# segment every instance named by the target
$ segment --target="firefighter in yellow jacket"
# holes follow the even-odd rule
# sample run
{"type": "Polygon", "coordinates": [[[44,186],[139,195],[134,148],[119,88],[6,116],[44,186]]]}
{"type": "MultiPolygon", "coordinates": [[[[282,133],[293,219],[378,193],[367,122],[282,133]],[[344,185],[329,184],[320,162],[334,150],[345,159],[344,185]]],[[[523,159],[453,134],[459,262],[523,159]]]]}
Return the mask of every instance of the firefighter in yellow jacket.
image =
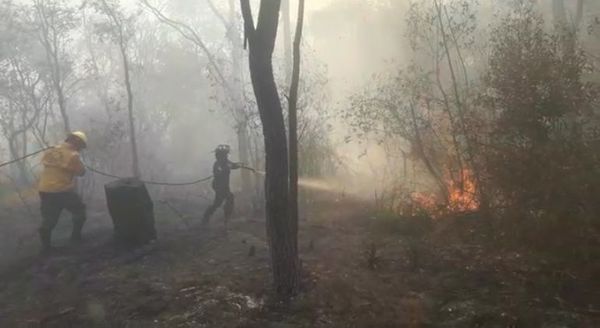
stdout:
{"type": "Polygon", "coordinates": [[[72,242],[77,243],[81,241],[81,231],[86,218],[85,206],[75,190],[76,186],[74,178],[85,174],[85,168],[80,158],[79,152],[87,146],[87,137],[83,132],[77,131],[69,134],[64,143],[48,150],[44,153],[41,162],[43,168],[39,183],[39,193],[41,201],[41,208],[42,222],[39,232],[44,251],[49,251],[51,247],[51,234],[57,223],[61,212],[66,209],[72,214],[73,226],[71,237],[72,242]]]}

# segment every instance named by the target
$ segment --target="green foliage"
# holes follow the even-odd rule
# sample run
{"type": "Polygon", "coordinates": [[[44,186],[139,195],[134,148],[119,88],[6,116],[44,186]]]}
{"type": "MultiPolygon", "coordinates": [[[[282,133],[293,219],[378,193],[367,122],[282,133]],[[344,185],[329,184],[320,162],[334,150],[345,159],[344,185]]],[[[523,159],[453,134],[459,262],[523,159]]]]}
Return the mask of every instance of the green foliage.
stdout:
{"type": "Polygon", "coordinates": [[[475,57],[473,46],[476,28],[478,24],[475,14],[478,5],[468,1],[425,1],[412,3],[407,16],[407,35],[414,58],[405,68],[376,76],[371,87],[354,97],[351,108],[344,113],[344,117],[349,121],[354,132],[359,138],[374,137],[383,142],[387,140],[401,140],[406,147],[398,147],[399,152],[406,154],[424,170],[411,178],[435,190],[441,203],[450,201],[450,190],[454,186],[464,189],[464,173],[475,171],[473,175],[478,178],[478,168],[472,147],[474,136],[478,131],[472,125],[474,92],[470,86],[474,68],[464,58],[475,57]]]}
{"type": "Polygon", "coordinates": [[[556,216],[566,221],[580,215],[594,217],[598,215],[591,199],[600,186],[600,172],[597,151],[599,114],[597,110],[597,88],[593,85],[582,82],[582,77],[588,71],[587,59],[584,53],[569,48],[559,36],[545,32],[542,20],[526,7],[520,7],[516,12],[502,21],[492,34],[490,64],[485,80],[486,93],[483,97],[483,106],[492,112],[491,131],[485,153],[491,185],[498,190],[505,205],[518,208],[529,217],[533,213],[556,216]]]}
{"type": "MultiPolygon", "coordinates": [[[[585,248],[592,244],[599,227],[600,208],[596,199],[600,189],[600,121],[598,83],[587,82],[597,73],[594,68],[595,57],[584,51],[576,33],[566,33],[561,29],[550,32],[532,5],[516,5],[493,25],[483,51],[472,51],[474,36],[479,35],[473,9],[468,3],[435,1],[427,2],[415,2],[410,8],[408,19],[409,39],[416,58],[406,67],[393,73],[376,76],[371,85],[353,99],[352,106],[344,114],[358,138],[374,137],[381,141],[409,145],[405,151],[424,173],[417,181],[438,181],[451,191],[462,185],[461,169],[473,174],[477,196],[487,210],[494,210],[504,218],[514,236],[520,235],[522,239],[539,240],[540,245],[549,246],[548,235],[556,247],[566,247],[579,239],[585,248]]],[[[398,213],[405,207],[395,204],[383,207],[398,213]]],[[[400,204],[414,201],[409,197],[395,197],[400,204]]],[[[429,190],[435,190],[430,182],[429,190]]]]}

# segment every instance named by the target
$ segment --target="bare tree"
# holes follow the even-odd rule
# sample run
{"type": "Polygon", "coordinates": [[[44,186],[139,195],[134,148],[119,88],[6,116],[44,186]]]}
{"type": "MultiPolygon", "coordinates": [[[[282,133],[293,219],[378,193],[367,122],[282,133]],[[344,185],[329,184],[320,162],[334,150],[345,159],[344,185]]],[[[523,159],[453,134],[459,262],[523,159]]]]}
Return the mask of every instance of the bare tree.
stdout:
{"type": "MultiPolygon", "coordinates": [[[[448,29],[452,31],[450,21],[445,25],[443,11],[447,8],[437,0],[433,0],[441,37],[441,43],[450,74],[455,106],[457,113],[460,132],[465,138],[465,152],[471,168],[474,172],[478,185],[481,185],[481,181],[479,171],[475,163],[472,142],[469,137],[465,116],[466,109],[466,105],[462,98],[459,89],[459,83],[450,50],[452,42],[451,36],[454,34],[446,31],[448,29]]],[[[448,114],[452,121],[452,116],[451,111],[448,107],[448,98],[438,78],[438,83],[440,90],[444,96],[448,114]]],[[[459,49],[457,50],[458,58],[462,61],[462,56],[459,49]]],[[[462,174],[459,174],[460,185],[462,190],[462,174]]],[[[458,150],[457,157],[461,163],[460,158],[462,156],[458,150]]],[[[452,131],[453,137],[456,141],[456,131],[452,131]]],[[[454,41],[455,48],[458,49],[459,45],[454,41]]],[[[450,19],[446,11],[446,19],[450,19]]],[[[465,72],[465,79],[467,78],[465,72]]]]}
{"type": "Polygon", "coordinates": [[[137,146],[134,111],[134,97],[132,89],[130,74],[130,61],[128,53],[128,48],[131,35],[131,27],[129,26],[132,22],[132,18],[125,17],[122,12],[118,10],[117,3],[113,3],[106,0],[101,0],[97,3],[93,3],[94,7],[108,18],[109,22],[107,28],[104,32],[110,35],[118,47],[122,58],[124,81],[127,94],[127,102],[129,129],[129,133],[132,155],[132,174],[136,177],[140,177],[139,159],[137,146]]]}
{"type": "MultiPolygon", "coordinates": [[[[0,127],[6,139],[10,153],[12,158],[18,158],[28,153],[29,136],[31,136],[33,126],[36,124],[49,98],[43,96],[44,89],[40,74],[25,66],[23,62],[13,57],[10,62],[8,69],[9,81],[8,93],[0,95],[0,99],[2,99],[5,106],[0,106],[0,127]]],[[[29,174],[26,161],[20,161],[15,164],[19,171],[20,180],[24,182],[28,181],[29,174]]]]}
{"type": "MultiPolygon", "coordinates": [[[[0,59],[0,131],[4,135],[11,158],[18,158],[28,153],[31,137],[35,136],[35,128],[43,113],[48,113],[52,102],[52,87],[46,83],[46,76],[44,67],[36,60],[32,54],[37,45],[36,36],[28,26],[29,21],[23,16],[15,12],[7,20],[3,30],[2,41],[1,45],[3,49],[0,59]]],[[[20,161],[15,164],[20,182],[28,182],[30,175],[29,169],[26,161],[20,161]]]]}
{"type": "Polygon", "coordinates": [[[297,222],[293,222],[289,212],[288,153],[287,141],[282,107],[273,73],[272,59],[277,31],[281,0],[261,1],[259,10],[258,19],[255,25],[249,0],[240,0],[245,30],[245,40],[249,49],[249,63],[252,82],[262,124],[264,137],[266,173],[265,184],[266,202],[267,232],[269,239],[272,262],[272,268],[275,289],[280,296],[290,296],[297,291],[299,284],[299,274],[300,264],[298,258],[297,235],[297,222]]]}
{"type": "Polygon", "coordinates": [[[68,133],[71,129],[67,106],[66,88],[65,84],[69,73],[66,56],[66,47],[68,42],[69,34],[75,26],[75,20],[74,11],[67,7],[65,4],[55,0],[50,1],[38,0],[34,0],[35,20],[39,35],[39,39],[45,51],[47,62],[50,69],[50,76],[53,87],[55,91],[59,110],[63,121],[65,131],[68,133]]]}
{"type": "MultiPolygon", "coordinates": [[[[226,19],[211,0],[207,0],[209,7],[215,15],[223,24],[226,30],[226,35],[230,44],[231,72],[228,76],[218,63],[218,59],[211,50],[198,31],[190,25],[167,16],[162,11],[147,0],[142,0],[142,4],[151,11],[154,16],[163,23],[171,27],[184,38],[192,43],[202,51],[208,60],[210,65],[209,71],[223,89],[229,103],[230,112],[235,122],[235,128],[238,144],[238,154],[241,162],[246,163],[250,162],[249,123],[249,115],[244,99],[244,81],[242,71],[242,42],[240,30],[237,26],[237,18],[234,0],[229,0],[229,14],[226,19]]],[[[242,189],[245,194],[251,193],[251,178],[248,171],[242,169],[242,189]]]]}

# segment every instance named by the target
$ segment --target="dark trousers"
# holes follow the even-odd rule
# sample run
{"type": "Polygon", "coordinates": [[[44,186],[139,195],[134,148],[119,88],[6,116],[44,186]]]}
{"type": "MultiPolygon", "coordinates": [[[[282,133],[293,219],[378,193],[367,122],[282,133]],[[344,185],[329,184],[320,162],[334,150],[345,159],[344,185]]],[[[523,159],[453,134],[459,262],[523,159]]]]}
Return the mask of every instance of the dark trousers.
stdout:
{"type": "Polygon", "coordinates": [[[86,220],[85,206],[77,193],[73,192],[68,192],[48,193],[40,192],[42,223],[39,229],[40,237],[43,245],[46,249],[51,246],[51,234],[58,222],[61,212],[66,209],[68,211],[72,214],[73,226],[71,237],[71,241],[79,241],[81,238],[81,231],[86,220]]]}
{"type": "Polygon", "coordinates": [[[203,223],[206,224],[209,222],[210,218],[219,207],[224,203],[225,203],[224,207],[225,223],[229,220],[233,212],[234,204],[234,195],[228,190],[215,190],[215,198],[213,202],[206,210],[203,217],[203,223]]]}

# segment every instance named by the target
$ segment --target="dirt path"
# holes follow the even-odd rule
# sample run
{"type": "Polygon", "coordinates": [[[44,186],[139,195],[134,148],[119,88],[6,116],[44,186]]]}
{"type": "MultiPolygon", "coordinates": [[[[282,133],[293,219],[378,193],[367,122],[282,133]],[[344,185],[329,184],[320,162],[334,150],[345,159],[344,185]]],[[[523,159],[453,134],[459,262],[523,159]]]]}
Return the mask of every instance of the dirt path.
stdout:
{"type": "MultiPolygon", "coordinates": [[[[111,229],[99,227],[80,249],[66,248],[50,258],[25,258],[19,265],[3,272],[0,288],[0,327],[289,327],[600,327],[600,318],[596,312],[599,298],[593,276],[556,275],[539,263],[532,264],[523,254],[491,250],[470,240],[444,241],[434,227],[420,223],[372,217],[368,204],[350,199],[340,200],[333,197],[312,205],[301,225],[300,248],[305,272],[305,290],[286,308],[269,302],[269,256],[264,234],[264,223],[259,220],[237,220],[226,235],[217,219],[209,231],[201,229],[196,219],[186,223],[166,208],[157,209],[157,221],[160,237],[157,243],[132,251],[118,251],[111,242],[111,229]]],[[[189,212],[199,212],[198,208],[184,208],[189,212]]]]}

